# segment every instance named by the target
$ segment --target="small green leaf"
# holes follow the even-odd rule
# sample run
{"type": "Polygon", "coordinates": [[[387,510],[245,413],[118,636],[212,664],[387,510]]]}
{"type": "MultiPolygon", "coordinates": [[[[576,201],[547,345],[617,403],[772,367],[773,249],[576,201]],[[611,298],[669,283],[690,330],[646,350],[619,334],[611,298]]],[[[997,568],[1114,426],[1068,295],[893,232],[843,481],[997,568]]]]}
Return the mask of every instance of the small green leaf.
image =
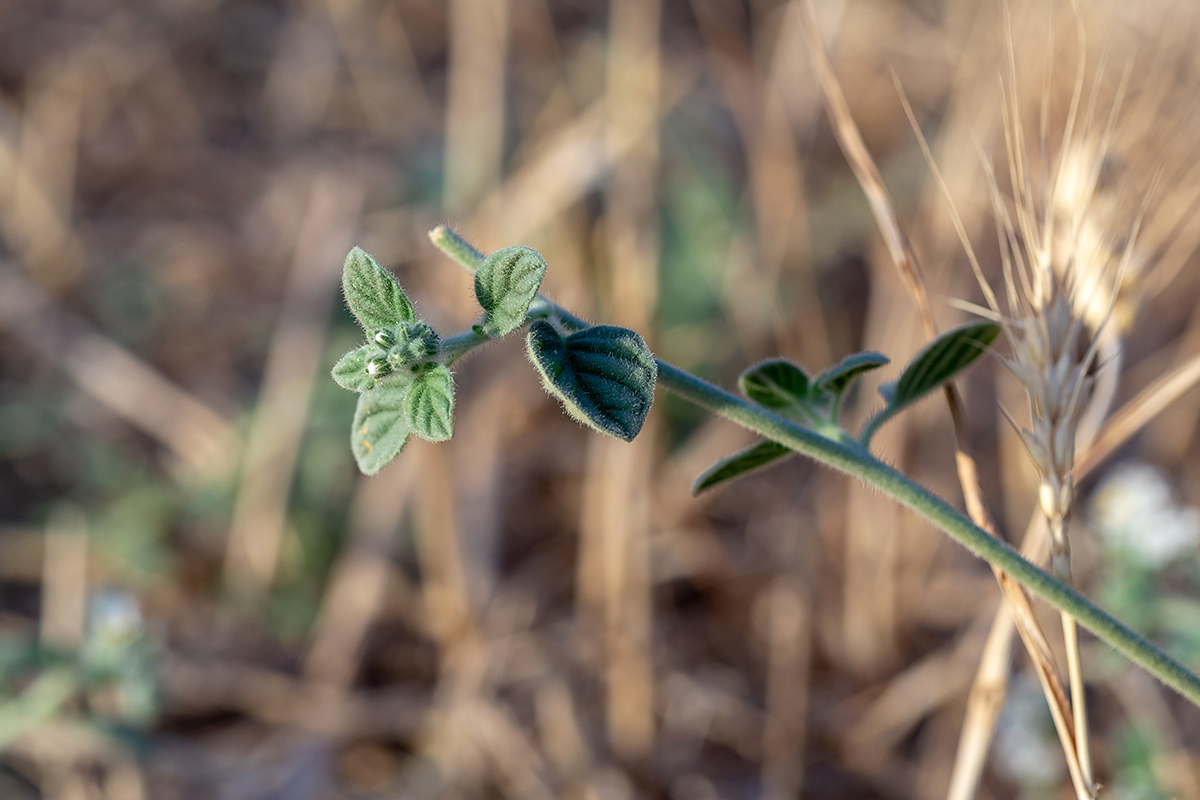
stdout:
{"type": "Polygon", "coordinates": [[[813,402],[819,402],[821,393],[801,368],[785,359],[771,359],[752,366],[739,377],[739,386],[744,395],[757,404],[777,412],[790,419],[806,424],[812,423],[814,417],[813,402]]]}
{"type": "Polygon", "coordinates": [[[369,335],[383,328],[393,328],[402,323],[410,323],[416,320],[414,310],[394,277],[380,266],[376,260],[359,247],[355,247],[347,254],[343,274],[343,287],[347,302],[352,312],[369,335]]]}
{"type": "Polygon", "coordinates": [[[696,495],[722,482],[767,465],[793,452],[789,448],[768,439],[719,462],[699,476],[693,484],[692,493],[696,495]]]}
{"type": "Polygon", "coordinates": [[[347,353],[336,363],[331,372],[333,379],[343,388],[360,393],[373,388],[376,382],[375,378],[368,373],[367,362],[376,351],[372,346],[363,346],[347,353]]]}
{"type": "Polygon", "coordinates": [[[409,430],[404,418],[404,405],[405,389],[404,385],[387,385],[364,392],[359,397],[351,433],[352,451],[360,469],[364,474],[373,475],[394,459],[407,441],[409,430]]]}
{"type": "Polygon", "coordinates": [[[862,374],[890,363],[890,358],[880,353],[872,351],[865,351],[847,356],[837,365],[821,373],[814,381],[817,386],[838,395],[842,393],[852,381],[862,374]]]}
{"type": "Polygon", "coordinates": [[[889,404],[893,409],[905,406],[915,401],[930,391],[942,385],[984,353],[1002,330],[998,324],[988,321],[978,321],[962,325],[946,332],[925,347],[904,370],[897,382],[889,404]]]}
{"type": "Polygon", "coordinates": [[[475,275],[475,291],[478,301],[487,314],[482,329],[491,339],[503,336],[521,326],[524,322],[529,308],[539,289],[547,267],[541,255],[529,247],[513,246],[496,251],[487,256],[475,275]]]}
{"type": "Polygon", "coordinates": [[[884,400],[886,404],[891,405],[895,396],[896,386],[897,385],[895,381],[890,381],[880,385],[878,388],[879,393],[884,400]]]}
{"type": "Polygon", "coordinates": [[[560,399],[567,411],[578,420],[608,434],[630,442],[641,429],[653,400],[657,369],[653,356],[640,335],[633,331],[615,326],[593,326],[564,337],[549,322],[538,320],[532,324],[527,339],[527,349],[548,390],[560,399]]]}
{"type": "Polygon", "coordinates": [[[408,390],[404,404],[405,418],[412,432],[425,439],[435,442],[445,441],[451,438],[453,433],[454,388],[452,374],[444,365],[434,365],[415,378],[408,390]]]}

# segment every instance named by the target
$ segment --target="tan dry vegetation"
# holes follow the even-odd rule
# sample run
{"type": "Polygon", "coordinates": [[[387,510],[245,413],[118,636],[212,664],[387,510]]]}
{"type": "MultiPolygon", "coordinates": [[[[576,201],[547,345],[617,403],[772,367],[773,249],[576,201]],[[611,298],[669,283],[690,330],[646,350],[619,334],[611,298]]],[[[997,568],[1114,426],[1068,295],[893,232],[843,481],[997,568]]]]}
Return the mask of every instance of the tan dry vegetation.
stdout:
{"type": "MultiPolygon", "coordinates": [[[[948,297],[981,302],[947,204],[911,130],[891,72],[903,88],[983,271],[999,286],[1000,258],[982,152],[1011,196],[1003,136],[1006,9],[1000,2],[818,2],[814,24],[857,130],[894,218],[883,234],[831,126],[805,34],[803,0],[327,0],[173,0],[137,5],[63,2],[0,6],[0,738],[0,796],[18,798],[700,798],[867,798],[1070,796],[1070,782],[1048,726],[1052,778],[1042,787],[987,746],[1011,671],[1028,674],[993,575],[935,531],[878,496],[797,458],[693,500],[691,479],[748,439],[661,396],[641,437],[631,446],[584,431],[544,396],[516,341],[490,347],[458,368],[457,437],[442,446],[415,442],[376,479],[356,476],[345,437],[354,399],[326,378],[333,360],[356,340],[336,289],[343,252],[357,242],[394,271],[424,316],[442,331],[473,321],[470,279],[430,247],[424,232],[445,220],[486,251],[517,242],[538,248],[551,266],[543,290],[587,318],[639,328],[659,355],[731,386],[743,366],[780,353],[816,372],[857,349],[881,349],[901,366],[931,335],[964,317],[948,297]],[[136,687],[101,678],[58,692],[51,649],[75,657],[90,596],[136,599],[157,668],[136,687]],[[896,260],[921,265],[928,314],[924,320],[896,260]],[[151,714],[137,717],[131,691],[158,682],[151,714]]],[[[1081,503],[1114,453],[1159,464],[1194,502],[1200,339],[1194,250],[1200,241],[1195,12],[1184,2],[1132,7],[1011,2],[1012,106],[1021,108],[1032,157],[1101,166],[1096,191],[1050,197],[1043,212],[1086,203],[1081,249],[1102,258],[1125,252],[1134,220],[1146,210],[1113,314],[1124,357],[1105,360],[1116,416],[1079,455],[1074,478],[1081,503]],[[1080,62],[1100,120],[1122,98],[1110,138],[1072,156],[1058,140],[1080,62]]],[[[978,464],[980,499],[1002,535],[1018,543],[1037,501],[1037,476],[999,405],[1025,424],[1021,388],[993,362],[960,381],[958,437],[943,402],[926,402],[881,431],[876,449],[919,482],[960,504],[961,447],[978,464]]],[[[1200,798],[1200,714],[1083,638],[1097,780],[1200,798]],[[1131,731],[1150,742],[1150,757],[1130,756],[1131,731]]],[[[1162,582],[1183,627],[1138,620],[1196,664],[1197,607],[1184,602],[1200,585],[1195,554],[1162,582]]],[[[1099,597],[1115,568],[1079,513],[1072,522],[1073,580],[1099,597]]],[[[1034,603],[1052,657],[1063,662],[1056,618],[1034,603]]],[[[861,387],[849,415],[865,419],[881,376],[861,387]]],[[[1045,559],[1045,534],[1027,536],[1028,551],[1045,559]]]]}

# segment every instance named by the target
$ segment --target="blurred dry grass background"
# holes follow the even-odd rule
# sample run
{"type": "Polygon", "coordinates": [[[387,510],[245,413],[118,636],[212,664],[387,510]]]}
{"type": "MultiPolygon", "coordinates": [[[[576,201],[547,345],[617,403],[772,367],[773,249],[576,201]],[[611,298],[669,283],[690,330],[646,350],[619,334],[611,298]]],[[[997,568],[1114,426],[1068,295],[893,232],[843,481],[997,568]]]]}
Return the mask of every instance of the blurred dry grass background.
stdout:
{"type": "MultiPolygon", "coordinates": [[[[438,447],[415,441],[379,478],[357,476],[346,439],[355,398],[326,377],[359,334],[338,295],[341,258],[358,243],[395,272],[424,317],[444,331],[473,321],[470,280],[425,241],[426,230],[446,220],[485,251],[516,243],[537,247],[551,264],[544,291],[583,315],[640,329],[660,356],[727,385],[752,361],[780,353],[818,371],[858,348],[880,349],[902,363],[920,348],[925,334],[827,121],[794,0],[161,0],[156,3],[10,1],[0,5],[0,755],[3,798],[521,798],[906,798],[946,796],[974,673],[1000,597],[989,569],[889,502],[798,459],[693,500],[690,480],[748,437],[663,395],[634,445],[603,439],[575,425],[544,395],[517,342],[498,344],[460,367],[456,439],[438,447]]],[[[941,326],[963,317],[945,298],[979,298],[949,217],[892,84],[894,69],[938,158],[969,235],[992,269],[998,260],[980,152],[1000,152],[1003,5],[989,0],[823,0],[816,8],[837,76],[923,264],[941,326]]],[[[1117,251],[1160,166],[1163,174],[1140,244],[1147,306],[1128,335],[1117,404],[1199,352],[1196,86],[1194,9],[1185,3],[1086,9],[1088,75],[1107,64],[1097,95],[1110,106],[1127,63],[1134,66],[1097,203],[1117,251]]],[[[1099,779],[1134,797],[1200,797],[1200,715],[1086,640],[1099,779]]],[[[1087,592],[1200,665],[1197,553],[1168,571],[1141,571],[1098,545],[1082,519],[1076,546],[1077,578],[1087,592]]],[[[1017,541],[1034,501],[1034,473],[996,402],[1024,418],[1020,388],[991,364],[962,381],[967,424],[992,512],[1017,541]]],[[[1012,3],[1017,100],[1035,121],[1044,96],[1056,131],[1080,56],[1068,4],[1012,3]]],[[[943,405],[930,401],[880,433],[878,449],[911,476],[958,504],[953,434],[943,405]]],[[[1161,466],[1185,501],[1200,502],[1195,391],[1165,410],[1119,453],[1161,466]]],[[[1071,796],[1052,735],[1034,756],[1004,755],[1004,730],[982,777],[982,798],[1071,796]]],[[[1036,716],[1014,741],[1037,742],[1050,728],[1036,716]]],[[[850,415],[865,418],[875,385],[861,389],[850,415]]]]}

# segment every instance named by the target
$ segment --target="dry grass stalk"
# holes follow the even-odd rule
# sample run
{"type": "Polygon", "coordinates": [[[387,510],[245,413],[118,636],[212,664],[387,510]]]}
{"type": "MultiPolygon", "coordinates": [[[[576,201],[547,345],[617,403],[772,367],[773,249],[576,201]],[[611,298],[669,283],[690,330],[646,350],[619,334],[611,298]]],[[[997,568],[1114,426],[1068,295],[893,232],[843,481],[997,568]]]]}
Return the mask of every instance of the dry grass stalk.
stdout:
{"type": "Polygon", "coordinates": [[[797,580],[778,577],[771,585],[762,591],[758,602],[765,605],[768,651],[765,718],[763,727],[762,766],[763,796],[768,800],[783,800],[800,796],[803,782],[804,760],[795,756],[804,751],[808,699],[811,640],[810,604],[797,580]]]}
{"type": "MultiPolygon", "coordinates": [[[[963,800],[974,796],[986,759],[987,749],[1004,701],[1009,670],[1012,637],[1015,632],[1010,614],[1002,607],[995,612],[991,637],[978,666],[966,712],[956,768],[948,796],[953,800],[963,800]]],[[[1080,442],[1085,448],[1076,461],[1074,474],[1077,481],[1082,480],[1106,459],[1127,443],[1162,411],[1200,382],[1200,357],[1191,360],[1157,380],[1128,402],[1109,418],[1090,445],[1080,442]]],[[[1048,528],[1039,509],[1030,520],[1022,543],[1022,554],[1037,563],[1045,558],[1048,528]]]]}
{"type": "MultiPolygon", "coordinates": [[[[1075,444],[1084,454],[1075,460],[1072,480],[1079,481],[1200,380],[1200,363],[1193,359],[1155,381],[1100,428],[1114,393],[1122,354],[1121,335],[1131,325],[1142,300],[1161,289],[1163,277],[1170,279],[1196,248],[1195,232],[1184,222],[1195,208],[1196,169],[1184,170],[1164,192],[1134,249],[1135,233],[1164,164],[1187,164],[1194,149],[1182,123],[1165,136],[1160,128],[1164,116],[1179,120],[1179,99],[1169,97],[1181,84],[1167,46],[1152,48],[1155,63],[1144,71],[1147,85],[1134,93],[1136,109],[1125,115],[1117,129],[1111,124],[1096,132],[1087,124],[1074,144],[1065,136],[1057,168],[1061,174],[1047,204],[1048,215],[1058,226],[1050,249],[1059,275],[1066,264],[1085,265],[1074,310],[1097,336],[1099,349],[1093,401],[1083,414],[1075,444]]],[[[990,687],[1003,687],[1007,680],[1011,631],[1000,610],[993,621],[1001,642],[981,659],[968,709],[951,798],[972,798],[982,772],[986,746],[1000,711],[988,700],[990,687]],[[968,744],[967,727],[981,732],[975,747],[968,744]]],[[[1028,527],[1021,552],[1036,561],[1044,558],[1049,529],[1039,509],[1028,527]]],[[[1045,106],[1049,103],[1049,72],[1040,89],[1043,106],[1042,141],[1046,140],[1045,106]]],[[[1181,102],[1188,107],[1182,118],[1190,118],[1196,105],[1187,97],[1181,102]]],[[[1015,88],[1004,108],[1015,109],[1015,88]]],[[[1074,86],[1082,86],[1082,62],[1074,86]]],[[[1009,134],[1010,147],[1021,139],[1009,134]]],[[[1120,102],[1115,101],[1111,121],[1120,102]]]]}
{"type": "MultiPolygon", "coordinates": [[[[895,537],[880,539],[872,533],[877,529],[898,530],[900,512],[893,504],[880,502],[869,492],[854,485],[847,494],[847,513],[842,648],[844,661],[858,673],[870,674],[894,659],[897,650],[896,565],[899,547],[895,537]]],[[[918,288],[922,281],[905,234],[899,223],[891,198],[861,136],[829,60],[815,12],[810,0],[797,0],[796,13],[837,141],[868,201],[888,251],[911,297],[925,296],[918,288]]],[[[893,441],[902,442],[906,434],[903,420],[883,433],[893,441]]],[[[936,328],[931,311],[927,305],[921,309],[921,319],[927,335],[936,328]]]]}
{"type": "MultiPolygon", "coordinates": [[[[919,311],[928,336],[936,336],[936,326],[916,256],[901,226],[890,196],[857,129],[824,48],[811,0],[805,0],[803,20],[815,67],[839,143],[867,195],[894,262],[919,311]]],[[[1050,648],[1034,616],[1025,590],[1002,571],[993,570],[1018,623],[1018,628],[1046,696],[1063,748],[1076,792],[1082,798],[1090,796],[1090,770],[1079,756],[1078,725],[1072,720],[1071,710],[1056,673],[1050,648]]],[[[994,536],[996,528],[983,502],[974,459],[966,449],[959,400],[953,386],[947,384],[945,392],[956,435],[956,464],[969,515],[975,523],[994,536]]],[[[945,189],[930,152],[907,102],[902,101],[940,186],[945,189]]],[[[955,214],[955,223],[962,236],[962,227],[955,214]]]]}
{"type": "Polygon", "coordinates": [[[279,321],[273,333],[258,404],[247,440],[241,481],[226,547],[224,573],[230,591],[243,598],[258,603],[273,581],[285,533],[287,501],[307,419],[309,402],[316,376],[322,369],[321,361],[330,308],[336,296],[339,254],[349,247],[365,195],[365,188],[358,179],[325,174],[314,177],[307,209],[297,238],[279,321]]]}
{"type": "MultiPolygon", "coordinates": [[[[655,737],[654,699],[655,685],[651,654],[652,592],[649,562],[650,502],[655,422],[652,416],[645,432],[631,445],[604,438],[592,438],[586,491],[600,502],[599,506],[583,507],[581,525],[593,528],[592,541],[602,555],[594,562],[602,571],[607,726],[610,744],[617,756],[638,761],[651,755],[655,737]]],[[[609,263],[608,306],[615,321],[646,331],[657,296],[656,237],[651,225],[660,158],[657,136],[648,136],[619,159],[610,156],[615,166],[607,196],[606,240],[609,263]]],[[[660,42],[662,4],[643,0],[619,0],[610,7],[605,97],[608,107],[606,142],[611,153],[623,151],[630,131],[652,129],[660,111],[662,79],[660,42]]]]}
{"type": "Polygon", "coordinates": [[[171,454],[167,464],[183,483],[193,484],[216,480],[228,472],[242,446],[233,423],[126,348],[87,325],[83,320],[63,310],[36,284],[13,267],[0,264],[0,325],[41,357],[61,368],[85,393],[136,428],[163,444],[171,454]]]}
{"type": "Polygon", "coordinates": [[[70,652],[78,649],[84,642],[87,594],[88,530],[86,518],[76,508],[68,507],[56,512],[47,525],[44,536],[42,590],[42,602],[39,639],[44,646],[70,652]]]}
{"type": "MultiPolygon", "coordinates": [[[[777,12],[781,17],[768,74],[757,58],[757,42],[768,37],[754,31],[741,35],[750,22],[735,5],[692,0],[691,7],[705,43],[706,56],[745,149],[748,166],[748,201],[753,207],[756,224],[753,246],[738,238],[733,244],[723,293],[742,345],[757,343],[768,327],[785,350],[793,345],[815,364],[833,362],[827,323],[821,304],[801,299],[803,309],[783,308],[776,291],[786,258],[799,249],[810,250],[808,241],[797,242],[798,233],[808,230],[809,214],[803,190],[806,169],[796,144],[796,134],[785,103],[789,90],[779,62],[804,48],[798,1],[793,0],[777,12]],[[799,327],[799,336],[789,329],[799,327]],[[742,38],[753,39],[748,46],[742,38]]],[[[796,276],[805,283],[801,298],[819,297],[812,269],[804,269],[796,276]]],[[[803,252],[797,260],[811,264],[811,253],[803,252]]]]}
{"type": "Polygon", "coordinates": [[[345,691],[351,686],[359,668],[363,647],[369,627],[377,618],[384,604],[388,586],[395,577],[388,561],[393,540],[400,526],[414,479],[414,459],[410,459],[385,472],[376,480],[359,479],[351,505],[349,525],[351,539],[335,564],[303,664],[303,673],[308,680],[331,685],[345,691]]]}
{"type": "Polygon", "coordinates": [[[446,175],[444,199],[448,210],[461,211],[471,207],[498,180],[503,160],[504,140],[506,58],[509,46],[509,4],[507,0],[455,0],[449,4],[450,23],[449,52],[450,62],[447,81],[446,135],[445,163],[446,175]]]}
{"type": "MultiPolygon", "coordinates": [[[[1113,342],[1113,332],[1106,331],[1131,264],[1146,204],[1138,211],[1121,251],[1114,251],[1092,209],[1130,72],[1126,69],[1110,107],[1106,124],[1098,129],[1094,124],[1103,69],[1097,70],[1081,121],[1086,46],[1080,18],[1076,17],[1080,59],[1058,153],[1050,174],[1037,174],[1030,161],[1016,88],[1017,80],[1011,20],[1008,25],[1008,84],[1004,93],[1005,137],[1012,201],[1006,200],[988,160],[984,160],[997,226],[1007,310],[1003,314],[995,296],[972,259],[991,312],[1001,323],[1013,354],[1005,363],[1026,389],[1031,407],[1031,427],[1019,432],[1040,477],[1038,500],[1049,529],[1051,569],[1061,580],[1070,581],[1070,550],[1067,529],[1074,498],[1076,436],[1094,391],[1097,354],[1104,342],[1113,342]]],[[[1075,620],[1064,613],[1062,621],[1070,681],[1078,757],[1087,794],[1094,796],[1086,705],[1075,620]]],[[[1046,157],[1048,91],[1044,93],[1041,124],[1042,156],[1046,157]]]]}

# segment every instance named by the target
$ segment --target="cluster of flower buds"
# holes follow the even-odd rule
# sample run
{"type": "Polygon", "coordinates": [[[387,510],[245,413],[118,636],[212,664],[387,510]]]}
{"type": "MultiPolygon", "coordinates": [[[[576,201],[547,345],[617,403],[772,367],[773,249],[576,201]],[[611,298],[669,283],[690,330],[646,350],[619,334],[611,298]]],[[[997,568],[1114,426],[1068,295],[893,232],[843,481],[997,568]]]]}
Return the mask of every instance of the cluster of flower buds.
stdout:
{"type": "Polygon", "coordinates": [[[436,332],[426,322],[418,321],[411,323],[402,323],[396,327],[380,329],[370,337],[370,342],[375,348],[366,361],[366,371],[371,378],[380,379],[407,368],[415,374],[438,353],[440,341],[436,332]]]}

